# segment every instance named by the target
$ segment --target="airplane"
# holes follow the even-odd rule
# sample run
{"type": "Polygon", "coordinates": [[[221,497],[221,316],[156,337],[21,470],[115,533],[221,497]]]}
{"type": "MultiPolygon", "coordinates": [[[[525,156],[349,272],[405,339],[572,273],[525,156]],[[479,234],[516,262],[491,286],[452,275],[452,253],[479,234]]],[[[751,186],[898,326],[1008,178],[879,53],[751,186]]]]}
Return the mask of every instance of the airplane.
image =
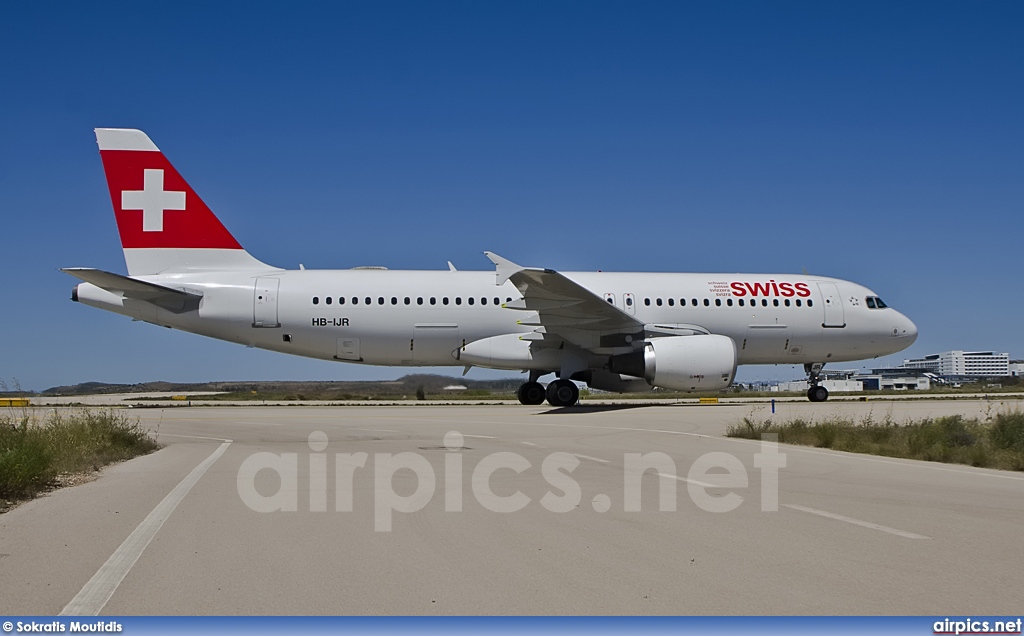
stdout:
{"type": "Polygon", "coordinates": [[[82,281],[73,290],[71,300],[153,324],[254,347],[313,358],[369,365],[482,367],[529,373],[516,393],[521,404],[567,407],[579,402],[578,380],[596,389],[617,392],[649,391],[654,387],[686,392],[717,391],[732,385],[738,364],[803,364],[808,377],[807,399],[817,403],[829,397],[820,377],[823,364],[866,359],[899,352],[916,341],[917,326],[869,289],[853,282],[819,276],[784,274],[562,272],[544,268],[524,267],[492,252],[484,252],[496,268],[490,271],[435,270],[399,271],[376,266],[337,270],[287,270],[259,262],[242,247],[144,132],[133,129],[99,128],[95,130],[129,275],[88,268],[62,269],[82,281]],[[557,377],[545,386],[538,381],[552,372],[557,377]]]}

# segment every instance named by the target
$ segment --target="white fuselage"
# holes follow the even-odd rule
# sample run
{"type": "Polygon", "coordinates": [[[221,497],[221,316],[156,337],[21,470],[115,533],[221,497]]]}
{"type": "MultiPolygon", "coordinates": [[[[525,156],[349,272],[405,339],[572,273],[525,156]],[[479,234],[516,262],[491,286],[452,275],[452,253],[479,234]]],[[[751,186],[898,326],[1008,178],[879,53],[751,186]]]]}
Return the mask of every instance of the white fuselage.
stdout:
{"type": "MultiPolygon", "coordinates": [[[[519,324],[531,313],[500,306],[521,296],[511,282],[497,285],[494,271],[412,271],[359,269],[353,270],[273,270],[256,273],[208,272],[137,278],[202,295],[198,310],[177,314],[82,283],[75,290],[80,302],[160,325],[250,346],[308,357],[377,365],[416,366],[464,365],[457,353],[464,344],[493,336],[530,332],[533,328],[519,324]]],[[[865,300],[875,294],[865,287],[843,280],[801,275],[562,272],[567,277],[645,323],[657,327],[695,326],[734,340],[739,364],[795,364],[860,360],[898,352],[913,343],[918,331],[910,320],[895,310],[869,308],[865,300]],[[807,295],[797,294],[793,281],[799,281],[807,295]]]]}

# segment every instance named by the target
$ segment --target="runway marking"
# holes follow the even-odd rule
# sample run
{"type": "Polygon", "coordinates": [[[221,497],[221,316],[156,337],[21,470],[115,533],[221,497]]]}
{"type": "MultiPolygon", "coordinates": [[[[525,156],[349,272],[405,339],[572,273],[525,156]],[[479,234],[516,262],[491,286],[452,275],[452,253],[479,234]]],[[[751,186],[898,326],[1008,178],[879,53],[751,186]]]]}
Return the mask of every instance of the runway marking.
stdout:
{"type": "Polygon", "coordinates": [[[162,526],[185,496],[217,459],[222,456],[232,441],[226,439],[213,453],[191,471],[149,514],[115,551],[78,593],[61,611],[59,615],[94,616],[99,614],[130,570],[162,526]]]}
{"type": "Polygon", "coordinates": [[[364,431],[379,432],[398,433],[399,431],[389,429],[369,428],[364,428],[352,427],[348,430],[357,430],[364,431]]]}
{"type": "Polygon", "coordinates": [[[880,531],[911,539],[931,539],[929,537],[909,532],[874,523],[808,507],[792,504],[781,504],[785,507],[795,510],[805,512],[823,517],[840,521],[863,527],[880,531]]]}
{"type": "Polygon", "coordinates": [[[466,438],[470,438],[491,439],[496,439],[496,437],[494,436],[481,435],[465,434],[461,434],[466,438]]]}
{"type": "Polygon", "coordinates": [[[670,474],[657,472],[657,474],[661,477],[669,478],[706,488],[717,488],[722,486],[688,478],[670,474]]]}
{"type": "Polygon", "coordinates": [[[207,440],[225,442],[231,442],[232,440],[223,438],[209,437],[189,435],[173,434],[165,433],[157,433],[158,437],[166,436],[169,437],[190,438],[195,439],[207,440]]]}
{"type": "Polygon", "coordinates": [[[607,464],[611,461],[604,459],[598,458],[576,453],[573,453],[574,456],[578,458],[584,459],[607,464]]]}
{"type": "Polygon", "coordinates": [[[521,444],[529,446],[539,448],[545,448],[535,443],[526,441],[522,441],[521,444]]]}

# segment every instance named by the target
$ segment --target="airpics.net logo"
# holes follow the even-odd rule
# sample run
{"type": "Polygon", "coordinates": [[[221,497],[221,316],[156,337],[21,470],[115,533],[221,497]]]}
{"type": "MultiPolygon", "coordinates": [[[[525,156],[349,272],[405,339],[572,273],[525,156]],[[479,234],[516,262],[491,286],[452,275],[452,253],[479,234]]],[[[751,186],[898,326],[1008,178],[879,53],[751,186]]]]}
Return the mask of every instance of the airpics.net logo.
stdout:
{"type": "Polygon", "coordinates": [[[968,618],[947,619],[933,622],[933,634],[951,634],[955,635],[976,634],[1021,634],[1022,626],[1022,618],[1008,618],[1004,620],[977,619],[968,618]]]}
{"type": "MultiPolygon", "coordinates": [[[[458,513],[474,503],[464,501],[467,478],[475,504],[492,513],[511,514],[536,504],[550,513],[565,514],[581,508],[585,491],[573,474],[584,460],[593,460],[612,467],[612,462],[564,452],[551,452],[537,465],[519,453],[504,451],[489,453],[478,460],[466,449],[464,436],[456,430],[444,435],[442,465],[436,468],[426,456],[417,452],[373,453],[360,452],[327,454],[328,434],[317,430],[308,436],[309,453],[301,460],[303,477],[308,478],[308,512],[326,513],[333,497],[333,512],[346,513],[355,511],[356,485],[372,478],[374,529],[379,532],[391,532],[394,513],[411,514],[426,509],[441,489],[446,513],[458,513]],[[538,472],[543,479],[543,495],[533,498],[522,491],[523,479],[538,472]],[[328,478],[331,463],[334,475],[333,485],[328,478]],[[395,490],[396,476],[403,487],[395,490]]],[[[657,509],[661,512],[677,512],[677,488],[683,484],[692,503],[701,511],[720,514],[736,510],[754,495],[738,493],[749,488],[749,471],[738,457],[724,452],[710,452],[700,456],[681,474],[675,460],[661,451],[622,454],[621,502],[604,493],[590,495],[590,505],[598,514],[610,511],[617,502],[623,512],[642,512],[645,489],[657,484],[657,509]]],[[[300,494],[307,484],[300,488],[300,453],[257,452],[244,459],[237,473],[237,491],[244,505],[259,513],[286,513],[300,511],[300,494]]],[[[765,436],[753,460],[760,477],[760,511],[778,511],[779,471],[786,466],[786,454],[780,453],[774,436],[765,436]]]]}

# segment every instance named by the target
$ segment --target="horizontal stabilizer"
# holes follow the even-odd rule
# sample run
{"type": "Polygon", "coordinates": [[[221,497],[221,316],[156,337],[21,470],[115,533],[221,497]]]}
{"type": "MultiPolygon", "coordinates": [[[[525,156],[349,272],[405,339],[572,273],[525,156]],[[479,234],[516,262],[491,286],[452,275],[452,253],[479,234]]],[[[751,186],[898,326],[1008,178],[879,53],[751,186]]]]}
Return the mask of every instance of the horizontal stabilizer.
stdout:
{"type": "Polygon", "coordinates": [[[97,269],[87,268],[63,268],[62,271],[88,283],[112,293],[118,294],[126,298],[148,302],[173,313],[183,313],[198,309],[201,295],[191,293],[97,269]]]}

